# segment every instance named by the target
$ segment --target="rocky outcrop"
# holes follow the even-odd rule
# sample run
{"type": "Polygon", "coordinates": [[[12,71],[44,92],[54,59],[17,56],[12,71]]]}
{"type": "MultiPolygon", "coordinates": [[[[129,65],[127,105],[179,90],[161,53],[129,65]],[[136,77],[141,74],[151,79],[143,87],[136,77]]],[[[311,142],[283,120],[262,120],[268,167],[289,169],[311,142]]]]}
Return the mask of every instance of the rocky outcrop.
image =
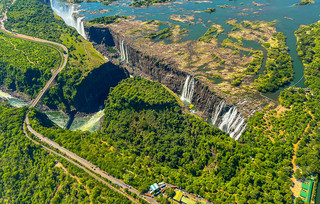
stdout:
{"type": "MultiPolygon", "coordinates": [[[[181,95],[184,83],[186,78],[189,74],[175,68],[175,63],[164,59],[159,59],[154,56],[150,56],[146,53],[144,53],[139,50],[135,49],[134,44],[130,41],[133,39],[128,39],[124,36],[120,36],[117,32],[112,30],[105,26],[96,26],[86,27],[87,37],[93,44],[96,49],[111,60],[115,64],[125,67],[132,76],[140,76],[163,84],[177,94],[181,95]],[[126,49],[122,52],[127,53],[128,59],[122,61],[118,59],[121,58],[121,48],[126,49]],[[109,46],[113,47],[117,50],[117,54],[110,52],[109,46]],[[124,45],[122,47],[122,41],[124,45]]],[[[213,92],[202,82],[196,79],[192,104],[196,106],[202,117],[211,117],[213,110],[214,112],[215,107],[222,99],[213,92]]]]}
{"type": "MultiPolygon", "coordinates": [[[[111,27],[103,25],[94,25],[96,26],[86,27],[87,36],[97,50],[107,57],[111,62],[124,68],[133,76],[140,76],[163,84],[180,96],[184,88],[184,84],[188,76],[193,74],[179,69],[177,64],[172,59],[163,57],[166,55],[151,55],[142,49],[144,44],[138,44],[139,42],[118,33],[118,31],[111,27]]],[[[212,88],[212,84],[207,84],[201,79],[194,77],[195,82],[192,86],[193,91],[191,103],[199,110],[195,113],[205,119],[210,119],[215,126],[230,134],[231,137],[237,140],[240,136],[246,125],[245,118],[254,112],[260,105],[255,104],[255,99],[249,97],[245,99],[241,98],[237,102],[237,98],[227,94],[214,92],[212,88]]]]}

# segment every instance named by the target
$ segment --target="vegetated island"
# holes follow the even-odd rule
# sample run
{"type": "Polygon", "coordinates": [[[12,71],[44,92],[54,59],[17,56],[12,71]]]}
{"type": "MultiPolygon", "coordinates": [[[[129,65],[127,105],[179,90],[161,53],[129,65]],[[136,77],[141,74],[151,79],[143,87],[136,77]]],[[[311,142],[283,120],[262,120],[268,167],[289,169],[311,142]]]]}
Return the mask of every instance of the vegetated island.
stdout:
{"type": "Polygon", "coordinates": [[[302,6],[316,3],[313,1],[315,0],[301,0],[301,2],[299,3],[293,4],[297,6],[302,6]]]}

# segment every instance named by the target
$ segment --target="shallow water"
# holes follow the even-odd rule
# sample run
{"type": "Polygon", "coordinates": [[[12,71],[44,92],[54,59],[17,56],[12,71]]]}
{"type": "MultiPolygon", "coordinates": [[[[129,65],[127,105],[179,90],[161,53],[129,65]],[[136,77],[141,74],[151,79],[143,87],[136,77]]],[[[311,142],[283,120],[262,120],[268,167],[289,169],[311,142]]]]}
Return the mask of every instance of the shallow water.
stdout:
{"type": "MultiPolygon", "coordinates": [[[[209,26],[213,23],[220,24],[228,32],[232,28],[224,22],[231,19],[236,19],[239,21],[248,20],[252,21],[257,20],[271,21],[276,20],[276,25],[277,31],[283,32],[287,37],[287,45],[289,48],[289,53],[293,60],[293,67],[295,71],[294,80],[287,87],[294,84],[298,87],[304,87],[304,79],[300,80],[303,75],[304,68],[296,52],[296,38],[293,32],[298,29],[300,25],[305,25],[313,23],[319,20],[320,8],[320,2],[318,1],[311,5],[301,6],[292,5],[301,1],[299,0],[260,0],[255,2],[264,5],[260,6],[255,6],[251,1],[227,1],[223,0],[207,1],[183,1],[179,0],[162,6],[154,6],[143,8],[133,8],[128,6],[131,1],[119,1],[119,5],[115,4],[109,5],[104,5],[100,3],[89,3],[85,2],[81,3],[80,9],[85,10],[81,14],[85,16],[85,20],[89,20],[100,16],[121,15],[136,15],[136,19],[145,20],[155,19],[157,20],[171,22],[189,30],[188,35],[181,40],[195,40],[204,34],[209,26]],[[174,21],[169,19],[172,14],[183,15],[193,15],[195,24],[191,25],[187,22],[183,23],[174,21]],[[210,14],[202,11],[208,8],[216,8],[216,12],[210,14]],[[100,13],[98,9],[112,9],[113,11],[106,13],[100,13]],[[227,8],[221,8],[217,6],[226,4],[230,6],[227,8]],[[97,13],[92,13],[97,10],[97,13]]],[[[280,91],[273,93],[267,93],[267,97],[276,98],[280,91]]],[[[227,36],[222,34],[218,40],[222,40],[227,36]]]]}

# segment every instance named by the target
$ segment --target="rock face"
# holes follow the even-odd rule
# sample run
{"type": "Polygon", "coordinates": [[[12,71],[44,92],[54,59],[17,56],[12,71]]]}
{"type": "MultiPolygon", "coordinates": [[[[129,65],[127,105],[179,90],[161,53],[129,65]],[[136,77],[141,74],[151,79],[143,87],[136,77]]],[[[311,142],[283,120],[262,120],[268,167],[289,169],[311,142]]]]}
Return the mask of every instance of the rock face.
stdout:
{"type": "Polygon", "coordinates": [[[74,104],[75,107],[78,111],[88,113],[96,112],[98,110],[99,106],[103,106],[104,102],[105,101],[111,87],[115,87],[120,81],[128,77],[128,74],[125,69],[120,68],[116,66],[110,62],[108,62],[90,72],[90,74],[84,78],[82,82],[77,87],[77,94],[75,95],[74,104]]]}
{"type": "MultiPolygon", "coordinates": [[[[115,32],[104,26],[92,26],[86,28],[88,38],[93,44],[96,49],[111,60],[115,64],[126,68],[131,75],[136,76],[140,76],[163,84],[179,95],[181,95],[185,80],[189,74],[176,69],[174,62],[166,61],[146,54],[134,48],[134,43],[131,43],[131,40],[119,35],[115,32]],[[121,58],[122,42],[123,42],[124,53],[127,53],[128,58],[122,61],[116,58],[121,58]],[[115,48],[119,54],[111,53],[108,47],[110,46],[115,48]]],[[[198,110],[202,112],[202,117],[210,117],[214,108],[214,104],[223,99],[211,92],[206,85],[197,79],[194,86],[194,93],[192,101],[192,104],[196,106],[198,110]]]]}
{"type": "MultiPolygon", "coordinates": [[[[166,59],[159,59],[159,57],[149,55],[142,50],[136,49],[134,40],[121,35],[117,31],[113,30],[107,26],[101,25],[94,25],[96,26],[86,27],[86,30],[88,38],[93,44],[95,48],[110,60],[111,62],[124,68],[133,76],[140,76],[163,84],[177,94],[182,96],[182,93],[186,79],[190,74],[177,69],[176,63],[166,59]],[[117,52],[117,53],[110,51],[114,48],[117,52]]],[[[226,99],[219,96],[209,89],[205,83],[196,78],[195,79],[193,94],[191,102],[197,109],[197,114],[205,119],[218,117],[214,125],[227,132],[235,139],[239,139],[241,133],[244,129],[246,124],[243,115],[248,115],[253,111],[249,109],[249,113],[245,113],[238,107],[226,99]]]]}

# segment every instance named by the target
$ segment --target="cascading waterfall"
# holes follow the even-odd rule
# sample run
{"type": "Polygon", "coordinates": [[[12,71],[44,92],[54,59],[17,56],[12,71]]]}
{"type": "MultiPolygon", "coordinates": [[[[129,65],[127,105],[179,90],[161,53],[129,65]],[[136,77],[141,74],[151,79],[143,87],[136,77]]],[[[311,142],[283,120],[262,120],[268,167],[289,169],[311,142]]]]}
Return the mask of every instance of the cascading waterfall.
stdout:
{"type": "Polygon", "coordinates": [[[87,39],[84,29],[84,25],[83,21],[84,17],[80,16],[78,16],[79,12],[79,10],[77,10],[77,6],[73,4],[68,5],[62,3],[58,1],[60,0],[50,0],[52,10],[59,16],[63,19],[68,26],[74,27],[81,36],[85,39],[87,39]]]}
{"type": "Polygon", "coordinates": [[[125,48],[126,54],[126,63],[130,62],[127,60],[129,60],[128,53],[128,48],[126,44],[126,50],[125,48]]]}
{"type": "Polygon", "coordinates": [[[222,99],[213,111],[211,120],[213,125],[223,131],[230,134],[230,137],[236,140],[238,140],[245,129],[246,125],[245,118],[242,117],[240,112],[238,112],[237,108],[233,106],[226,111],[224,110],[227,109],[226,104],[222,99]]]}
{"type": "Polygon", "coordinates": [[[222,110],[225,106],[225,102],[222,100],[221,100],[213,113],[212,116],[211,121],[212,119],[212,123],[214,126],[217,122],[219,116],[222,110]]]}
{"type": "Polygon", "coordinates": [[[191,104],[193,95],[194,93],[194,85],[195,81],[194,78],[189,75],[186,79],[186,81],[185,81],[181,97],[182,102],[183,101],[185,101],[191,104]]]}
{"type": "Polygon", "coordinates": [[[128,63],[129,61],[128,50],[127,45],[124,45],[124,40],[120,40],[119,42],[120,58],[122,62],[124,62],[128,63]]]}

